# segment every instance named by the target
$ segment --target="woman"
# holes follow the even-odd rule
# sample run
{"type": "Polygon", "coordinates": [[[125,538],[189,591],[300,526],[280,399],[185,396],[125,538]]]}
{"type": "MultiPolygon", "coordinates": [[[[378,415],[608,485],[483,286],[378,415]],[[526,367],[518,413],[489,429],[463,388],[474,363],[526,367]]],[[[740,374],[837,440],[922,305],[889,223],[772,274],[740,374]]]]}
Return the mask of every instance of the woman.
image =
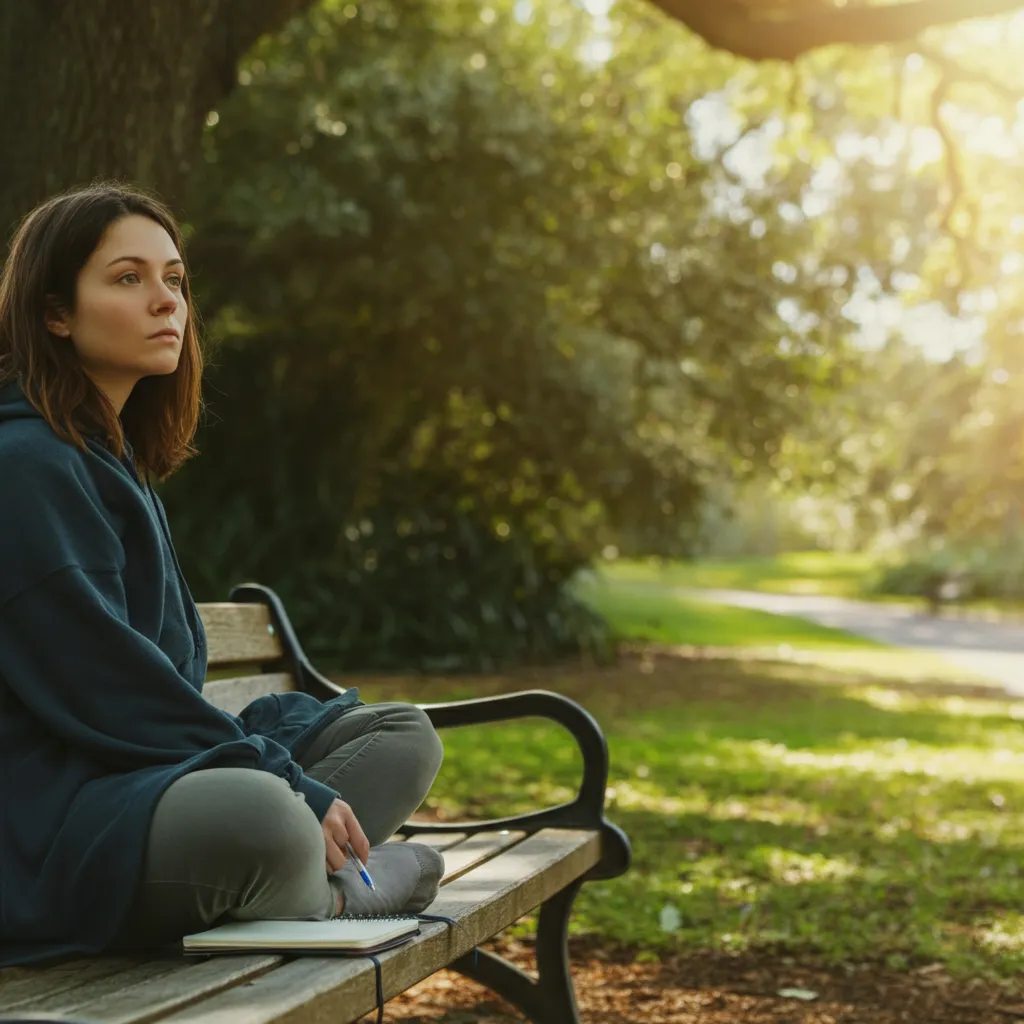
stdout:
{"type": "Polygon", "coordinates": [[[207,666],[204,630],[176,560],[162,505],[149,482],[170,475],[189,455],[200,406],[201,356],[179,229],[169,211],[152,197],[120,184],[102,183],[54,197],[31,212],[17,230],[0,282],[0,906],[0,967],[72,954],[157,945],[228,919],[324,918],[339,914],[417,912],[433,901],[444,865],[438,853],[420,844],[383,844],[424,799],[441,763],[442,747],[425,714],[402,704],[363,705],[352,691],[324,704],[302,692],[261,698],[235,717],[212,707],[200,694],[207,666]],[[377,891],[365,887],[345,843],[366,863],[377,891]]]}

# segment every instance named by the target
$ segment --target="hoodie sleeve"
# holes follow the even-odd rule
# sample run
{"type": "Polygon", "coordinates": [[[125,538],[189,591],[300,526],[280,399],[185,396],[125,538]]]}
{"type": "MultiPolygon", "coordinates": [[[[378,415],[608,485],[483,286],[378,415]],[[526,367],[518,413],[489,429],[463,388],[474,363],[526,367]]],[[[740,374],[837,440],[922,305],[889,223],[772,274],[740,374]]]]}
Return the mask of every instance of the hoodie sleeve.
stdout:
{"type": "Polygon", "coordinates": [[[3,678],[15,695],[49,731],[116,773],[163,764],[179,764],[201,754],[211,754],[206,766],[236,766],[260,769],[284,778],[292,788],[302,793],[321,821],[337,793],[305,775],[284,747],[269,738],[246,734],[237,719],[213,706],[181,676],[162,650],[128,624],[120,575],[117,571],[86,572],[77,567],[67,567],[51,574],[0,607],[0,646],[3,678]]]}
{"type": "Polygon", "coordinates": [[[67,473],[54,475],[46,465],[33,474],[33,491],[19,491],[5,509],[0,534],[0,565],[22,565],[22,573],[3,573],[6,589],[0,585],[0,679],[47,730],[113,772],[127,772],[157,765],[180,764],[205,753],[202,766],[252,767],[283,778],[306,799],[321,821],[337,793],[305,775],[285,747],[263,736],[248,736],[238,720],[210,704],[179,672],[159,646],[131,625],[120,568],[125,559],[115,522],[99,501],[67,473]],[[33,550],[39,558],[24,559],[33,550]]]}

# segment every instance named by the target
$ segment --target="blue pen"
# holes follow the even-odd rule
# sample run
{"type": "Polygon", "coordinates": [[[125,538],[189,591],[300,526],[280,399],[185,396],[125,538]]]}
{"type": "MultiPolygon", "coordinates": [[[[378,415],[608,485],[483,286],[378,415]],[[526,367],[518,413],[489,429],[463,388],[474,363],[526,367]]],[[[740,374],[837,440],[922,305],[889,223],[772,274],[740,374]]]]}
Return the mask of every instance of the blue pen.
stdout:
{"type": "Polygon", "coordinates": [[[349,856],[353,858],[359,867],[359,872],[360,876],[367,886],[373,891],[375,891],[375,886],[373,881],[366,869],[356,854],[350,843],[346,842],[345,846],[349,856]]]}

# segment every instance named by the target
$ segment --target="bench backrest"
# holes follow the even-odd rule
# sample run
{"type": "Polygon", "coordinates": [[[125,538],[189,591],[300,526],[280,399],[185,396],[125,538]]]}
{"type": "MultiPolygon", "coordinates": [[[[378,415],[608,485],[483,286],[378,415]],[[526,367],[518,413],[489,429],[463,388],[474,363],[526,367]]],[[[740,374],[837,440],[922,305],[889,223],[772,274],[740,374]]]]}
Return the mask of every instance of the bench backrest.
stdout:
{"type": "Polygon", "coordinates": [[[198,609],[206,631],[209,662],[204,694],[212,704],[232,714],[236,714],[252,701],[263,695],[295,690],[296,682],[268,606],[254,603],[224,603],[199,604],[198,609]]]}

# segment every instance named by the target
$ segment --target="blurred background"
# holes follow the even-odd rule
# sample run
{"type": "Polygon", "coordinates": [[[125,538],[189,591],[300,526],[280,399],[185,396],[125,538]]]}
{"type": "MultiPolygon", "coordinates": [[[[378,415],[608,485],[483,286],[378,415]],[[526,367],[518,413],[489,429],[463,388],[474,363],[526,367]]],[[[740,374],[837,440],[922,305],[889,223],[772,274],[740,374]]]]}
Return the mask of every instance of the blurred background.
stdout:
{"type": "Polygon", "coordinates": [[[987,3],[1005,17],[958,21],[982,9],[962,4],[843,4],[805,0],[707,5],[671,0],[391,0],[91,5],[89,13],[25,0],[4,5],[2,224],[10,226],[32,202],[72,182],[111,173],[157,188],[188,223],[193,280],[212,355],[200,458],[165,488],[190,581],[200,599],[219,597],[241,576],[275,581],[318,652],[350,667],[482,668],[603,645],[603,630],[566,589],[575,572],[601,558],[769,555],[793,549],[876,553],[885,565],[869,583],[883,590],[923,590],[928,567],[968,568],[976,597],[1024,597],[1019,402],[1024,209],[1018,62],[1024,22],[1013,3],[987,3]]]}
{"type": "MultiPolygon", "coordinates": [[[[615,816],[638,841],[637,871],[581,902],[578,930],[631,952],[806,950],[827,964],[875,958],[893,972],[935,962],[953,974],[1013,973],[1024,958],[1019,926],[1024,744],[1019,734],[1021,659],[990,666],[938,657],[950,645],[1024,658],[1024,402],[1024,69],[1024,5],[994,0],[717,0],[152,0],[134,5],[7,0],[0,10],[0,225],[6,231],[39,198],[99,175],[152,186],[181,216],[210,358],[199,456],[162,486],[183,567],[197,601],[219,600],[246,578],[276,587],[317,663],[381,696],[481,695],[537,678],[593,707],[612,738],[615,816]],[[867,601],[884,620],[829,618],[824,598],[867,601]],[[958,605],[957,626],[907,633],[958,605]],[[999,636],[969,631],[982,614],[1001,622],[999,636]]],[[[523,800],[556,795],[575,770],[542,730],[513,735],[496,769],[487,742],[456,747],[474,770],[523,781],[523,800]],[[551,785],[531,781],[541,765],[555,770],[551,785]]],[[[511,809],[474,774],[442,785],[431,814],[511,809]]]]}

